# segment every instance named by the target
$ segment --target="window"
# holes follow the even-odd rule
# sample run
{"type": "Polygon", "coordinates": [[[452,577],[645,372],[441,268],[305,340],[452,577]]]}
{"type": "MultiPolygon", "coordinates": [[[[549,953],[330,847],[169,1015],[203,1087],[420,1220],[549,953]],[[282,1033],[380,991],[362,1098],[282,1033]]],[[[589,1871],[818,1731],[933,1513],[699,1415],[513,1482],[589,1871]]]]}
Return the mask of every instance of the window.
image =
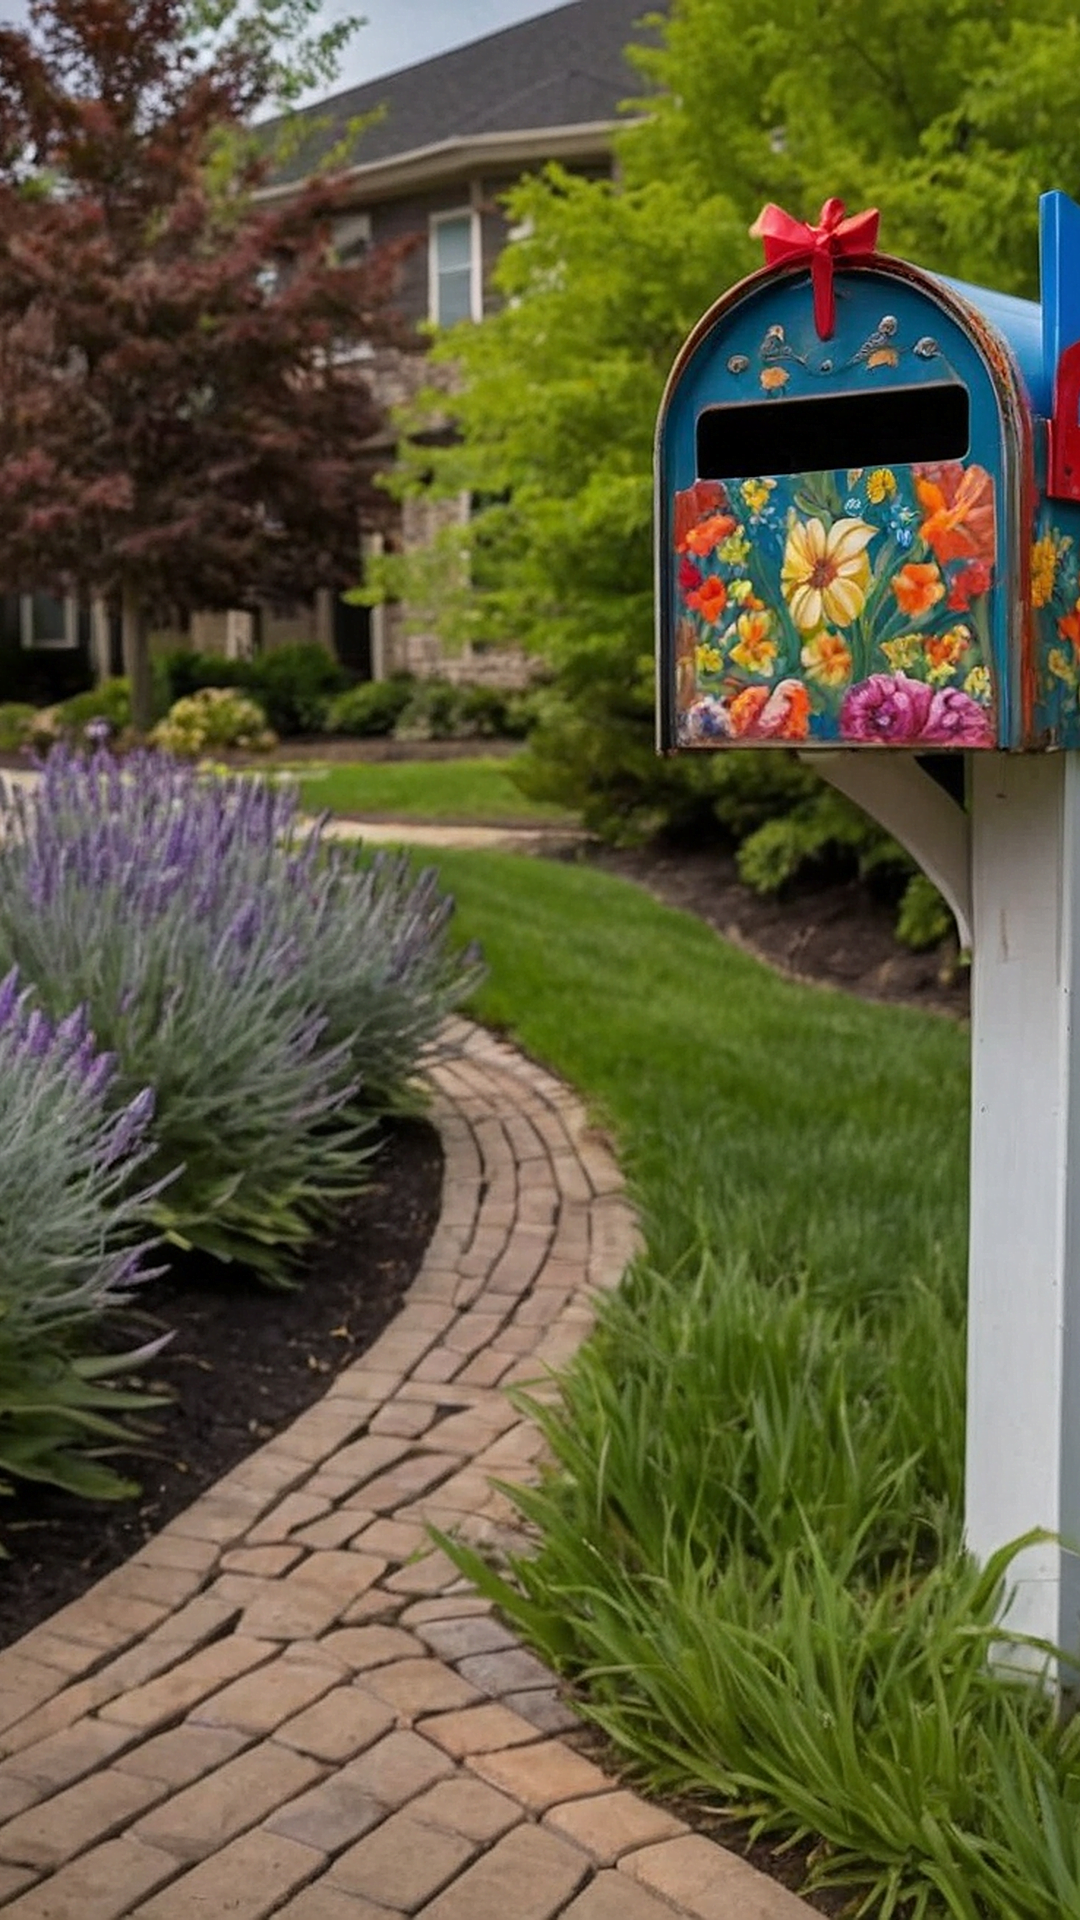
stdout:
{"type": "Polygon", "coordinates": [[[339,265],[356,265],[364,259],[371,242],[371,218],[369,213],[347,214],[335,221],[333,228],[333,244],[339,265]]]}
{"type": "Polygon", "coordinates": [[[429,259],[430,281],[430,319],[445,328],[463,320],[479,320],[482,312],[482,301],[478,218],[470,209],[432,218],[429,259]]]}
{"type": "Polygon", "coordinates": [[[20,639],[23,649],[74,649],[78,643],[78,612],[75,597],[61,597],[43,592],[20,595],[20,639]]]}

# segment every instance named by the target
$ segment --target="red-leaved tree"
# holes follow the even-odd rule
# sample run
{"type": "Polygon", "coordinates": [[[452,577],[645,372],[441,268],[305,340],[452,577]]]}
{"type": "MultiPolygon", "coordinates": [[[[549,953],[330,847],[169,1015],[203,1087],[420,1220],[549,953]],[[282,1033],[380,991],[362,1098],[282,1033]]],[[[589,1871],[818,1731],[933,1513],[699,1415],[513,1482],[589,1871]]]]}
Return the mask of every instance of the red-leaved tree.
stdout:
{"type": "Polygon", "coordinates": [[[254,115],[272,101],[276,67],[263,40],[242,31],[200,40],[179,0],[32,0],[29,31],[0,27],[0,586],[98,595],[120,605],[136,727],[151,721],[147,629],[174,611],[253,605],[262,597],[290,598],[355,579],[359,533],[378,523],[385,498],[374,485],[378,408],[359,361],[338,351],[341,343],[402,341],[390,310],[398,257],[386,251],[355,265],[338,265],[330,239],[343,184],[323,175],[285,201],[253,199],[271,166],[269,146],[245,136],[254,115]]]}

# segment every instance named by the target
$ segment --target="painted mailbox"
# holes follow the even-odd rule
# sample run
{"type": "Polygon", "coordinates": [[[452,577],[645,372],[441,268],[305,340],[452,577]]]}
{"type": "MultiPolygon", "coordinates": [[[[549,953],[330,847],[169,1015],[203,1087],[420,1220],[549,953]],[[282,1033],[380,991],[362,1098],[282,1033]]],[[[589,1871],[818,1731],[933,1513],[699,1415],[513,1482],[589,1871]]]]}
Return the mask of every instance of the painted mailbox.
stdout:
{"type": "Polygon", "coordinates": [[[1080,207],[1055,192],[1041,200],[1041,305],[944,280],[876,251],[877,215],[845,217],[840,202],[829,202],[815,228],[768,207],[758,224],[769,264],[720,298],[689,338],[671,375],[660,416],[657,449],[659,744],[665,749],[767,744],[856,748],[1039,750],[1080,744],[1080,342],[1080,207]]]}

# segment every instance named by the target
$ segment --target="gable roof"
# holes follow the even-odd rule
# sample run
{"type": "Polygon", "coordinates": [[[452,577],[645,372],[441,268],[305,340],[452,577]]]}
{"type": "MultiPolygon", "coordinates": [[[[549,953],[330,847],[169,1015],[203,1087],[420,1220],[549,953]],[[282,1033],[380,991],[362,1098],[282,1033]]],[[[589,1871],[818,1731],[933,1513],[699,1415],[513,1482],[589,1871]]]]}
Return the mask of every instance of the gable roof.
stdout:
{"type": "Polygon", "coordinates": [[[647,91],[645,81],[624,56],[629,41],[653,38],[637,25],[651,0],[572,0],[567,4],[436,57],[349,90],[300,111],[297,121],[321,122],[273,178],[269,193],[284,191],[307,176],[322,155],[341,139],[351,119],[380,110],[382,117],[362,133],[343,171],[383,183],[460,168],[472,155],[517,158],[518,135],[524,160],[607,148],[622,103],[647,91]],[[563,137],[538,142],[526,138],[543,132],[563,137]]]}

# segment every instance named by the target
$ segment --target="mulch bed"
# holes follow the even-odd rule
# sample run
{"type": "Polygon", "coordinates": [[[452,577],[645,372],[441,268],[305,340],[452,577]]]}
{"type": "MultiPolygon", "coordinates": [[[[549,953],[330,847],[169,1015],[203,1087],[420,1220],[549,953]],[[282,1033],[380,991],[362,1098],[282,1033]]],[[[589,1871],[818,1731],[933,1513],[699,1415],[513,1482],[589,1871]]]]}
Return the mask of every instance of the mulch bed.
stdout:
{"type": "Polygon", "coordinates": [[[322,1396],[333,1376],[365,1351],[396,1313],[421,1263],[440,1209],[443,1159],[438,1133],[424,1121],[401,1121],[388,1128],[367,1189],[339,1213],[330,1230],[312,1243],[292,1292],[269,1292],[250,1274],[195,1255],[179,1258],[167,1276],[151,1282],[139,1293],[138,1314],[118,1332],[138,1342],[171,1327],[176,1337],[155,1362],[145,1384],[175,1393],[176,1401],[140,1419],[148,1450],[115,1463],[141,1482],[141,1496],[121,1503],[89,1502],[54,1490],[24,1486],[0,1507],[0,1538],[10,1558],[0,1563],[0,1646],[8,1645],[127,1560],[174,1515],[322,1396]]]}
{"type": "Polygon", "coordinates": [[[970,1010],[970,969],[958,964],[955,943],[921,954],[902,947],[895,938],[896,901],[875,897],[866,884],[854,879],[808,879],[790,886],[777,896],[759,896],[739,881],[734,855],[722,847],[687,850],[657,842],[639,849],[589,849],[588,858],[605,869],[642,885],[665,904],[696,914],[725,938],[792,977],[878,1001],[902,1003],[964,1020],[970,1010]]]}

